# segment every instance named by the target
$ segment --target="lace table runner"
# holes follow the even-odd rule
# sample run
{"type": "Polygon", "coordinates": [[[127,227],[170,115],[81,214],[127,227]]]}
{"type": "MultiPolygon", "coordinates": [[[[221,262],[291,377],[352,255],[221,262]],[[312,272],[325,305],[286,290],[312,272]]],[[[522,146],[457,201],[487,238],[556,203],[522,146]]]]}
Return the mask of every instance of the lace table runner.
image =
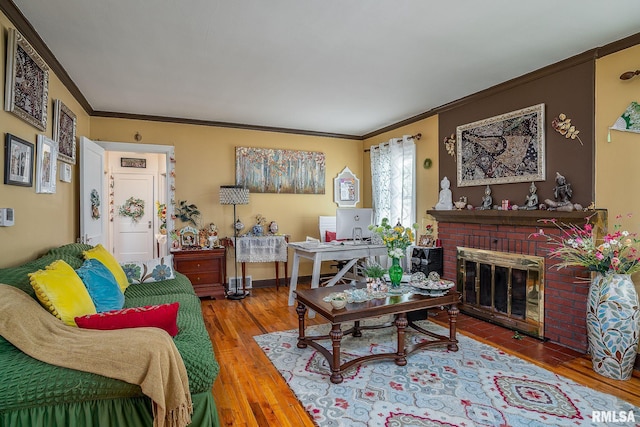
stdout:
{"type": "Polygon", "coordinates": [[[237,262],[287,262],[287,244],[285,236],[248,236],[237,238],[237,262]]]}

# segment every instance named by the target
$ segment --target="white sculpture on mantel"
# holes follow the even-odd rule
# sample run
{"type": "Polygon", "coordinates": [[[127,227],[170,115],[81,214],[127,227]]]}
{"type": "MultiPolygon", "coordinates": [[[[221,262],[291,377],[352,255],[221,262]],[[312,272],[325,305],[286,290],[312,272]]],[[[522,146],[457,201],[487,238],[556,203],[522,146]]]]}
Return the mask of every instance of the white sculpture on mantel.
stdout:
{"type": "Polygon", "coordinates": [[[442,179],[441,183],[441,190],[439,194],[439,200],[435,207],[435,210],[453,210],[452,193],[449,187],[450,187],[450,182],[446,176],[442,179]]]}

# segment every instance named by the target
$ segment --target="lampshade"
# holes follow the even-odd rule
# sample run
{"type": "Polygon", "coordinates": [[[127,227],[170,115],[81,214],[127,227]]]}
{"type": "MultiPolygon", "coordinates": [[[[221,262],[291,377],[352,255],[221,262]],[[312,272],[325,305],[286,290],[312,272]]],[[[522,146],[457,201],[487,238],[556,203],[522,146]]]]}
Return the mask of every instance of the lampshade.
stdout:
{"type": "Polygon", "coordinates": [[[225,205],[232,205],[249,204],[249,190],[241,186],[235,185],[226,185],[224,186],[220,186],[220,192],[219,196],[220,204],[225,205]]]}

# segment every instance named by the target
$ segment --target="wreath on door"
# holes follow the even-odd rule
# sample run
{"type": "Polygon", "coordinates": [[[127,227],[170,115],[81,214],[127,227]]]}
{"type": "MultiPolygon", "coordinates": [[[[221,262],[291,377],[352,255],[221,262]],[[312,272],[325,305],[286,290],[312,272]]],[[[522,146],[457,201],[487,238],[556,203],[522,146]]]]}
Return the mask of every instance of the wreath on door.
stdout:
{"type": "Polygon", "coordinates": [[[124,204],[120,207],[119,211],[119,215],[126,217],[130,217],[134,223],[138,222],[140,218],[144,215],[144,208],[145,204],[143,200],[132,197],[126,200],[124,204]]]}

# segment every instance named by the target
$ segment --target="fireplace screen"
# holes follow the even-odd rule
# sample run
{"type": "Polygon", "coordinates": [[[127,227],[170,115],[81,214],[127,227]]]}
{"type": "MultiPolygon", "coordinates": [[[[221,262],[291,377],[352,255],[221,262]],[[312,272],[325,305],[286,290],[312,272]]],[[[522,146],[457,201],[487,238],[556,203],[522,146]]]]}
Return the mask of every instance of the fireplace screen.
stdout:
{"type": "Polygon", "coordinates": [[[459,247],[457,251],[458,275],[458,289],[462,294],[463,305],[459,308],[465,312],[539,338],[543,338],[544,312],[543,286],[544,282],[544,258],[535,256],[459,247]]]}

